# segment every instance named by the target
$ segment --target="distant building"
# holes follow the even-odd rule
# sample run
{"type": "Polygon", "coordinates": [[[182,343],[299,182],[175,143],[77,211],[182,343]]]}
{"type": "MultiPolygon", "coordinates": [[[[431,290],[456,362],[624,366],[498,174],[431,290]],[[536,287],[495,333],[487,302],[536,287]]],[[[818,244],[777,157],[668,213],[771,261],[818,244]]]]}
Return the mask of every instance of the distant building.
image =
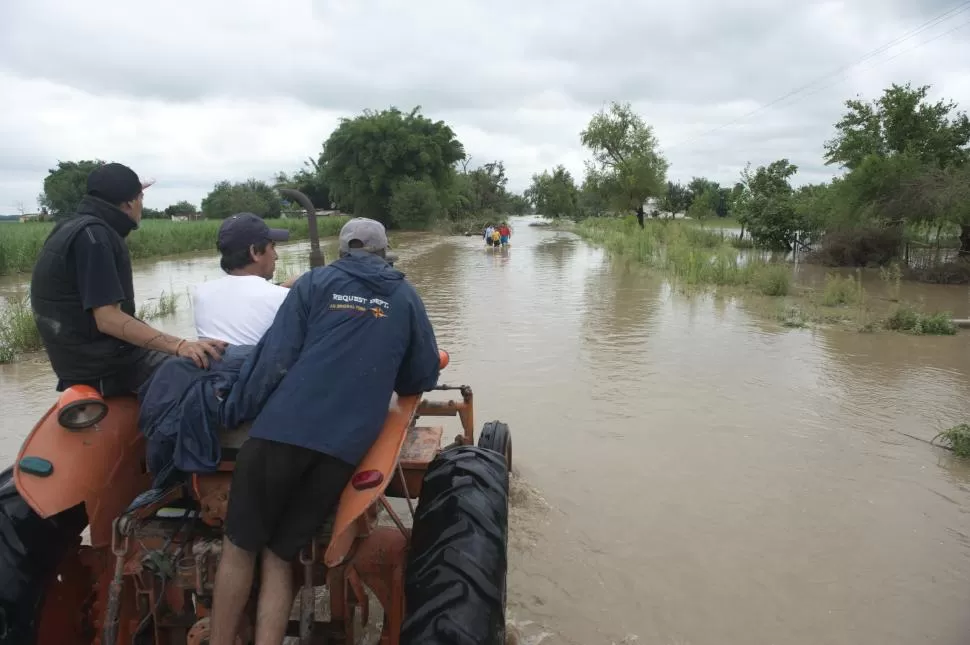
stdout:
{"type": "Polygon", "coordinates": [[[189,221],[198,220],[202,219],[202,214],[198,212],[184,212],[171,215],[171,221],[189,221]]]}
{"type": "MultiPolygon", "coordinates": [[[[285,210],[281,212],[281,219],[300,219],[306,217],[306,211],[301,209],[299,210],[285,210]]],[[[340,210],[319,209],[315,209],[315,213],[317,217],[339,216],[343,214],[340,210]]]]}

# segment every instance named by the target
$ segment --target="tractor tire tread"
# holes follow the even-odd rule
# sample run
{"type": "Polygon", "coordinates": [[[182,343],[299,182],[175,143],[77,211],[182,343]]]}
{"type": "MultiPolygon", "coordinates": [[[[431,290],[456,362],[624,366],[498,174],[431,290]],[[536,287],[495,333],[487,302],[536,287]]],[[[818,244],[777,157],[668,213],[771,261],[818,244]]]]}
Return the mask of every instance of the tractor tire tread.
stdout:
{"type": "Polygon", "coordinates": [[[508,465],[510,471],[511,469],[512,445],[511,432],[508,424],[498,420],[495,420],[484,423],[477,444],[479,447],[491,450],[508,457],[508,465]]]}
{"type": "Polygon", "coordinates": [[[406,611],[400,641],[402,645],[503,645],[505,632],[505,590],[507,566],[508,508],[508,481],[504,457],[496,452],[474,446],[462,446],[438,455],[428,468],[416,511],[405,577],[406,611]]]}

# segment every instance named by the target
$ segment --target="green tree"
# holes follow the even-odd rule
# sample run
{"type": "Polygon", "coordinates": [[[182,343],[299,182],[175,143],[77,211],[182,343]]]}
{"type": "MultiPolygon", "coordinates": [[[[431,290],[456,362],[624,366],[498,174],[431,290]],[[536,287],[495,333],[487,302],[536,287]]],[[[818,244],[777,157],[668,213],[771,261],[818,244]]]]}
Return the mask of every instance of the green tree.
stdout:
{"type": "Polygon", "coordinates": [[[578,212],[578,190],[570,172],[561,165],[557,165],[551,173],[545,171],[541,174],[533,174],[531,186],[525,191],[525,197],[535,206],[536,212],[548,217],[575,217],[578,212]]]}
{"type": "Polygon", "coordinates": [[[842,206],[834,210],[833,225],[844,227],[877,224],[876,230],[887,223],[899,225],[905,220],[935,226],[938,232],[947,224],[960,225],[961,257],[970,257],[970,220],[962,215],[964,209],[952,197],[961,193],[955,184],[963,174],[960,170],[970,162],[970,118],[951,101],[927,102],[929,86],[912,87],[893,84],[880,98],[870,103],[854,100],[846,102],[848,111],[836,125],[836,136],[826,144],[826,162],[837,163],[851,171],[836,186],[842,206]]]}
{"type": "Polygon", "coordinates": [[[602,216],[608,212],[610,205],[608,196],[604,194],[603,187],[598,176],[594,173],[587,173],[577,197],[577,207],[579,212],[582,216],[589,217],[602,216]]]}
{"type": "Polygon", "coordinates": [[[794,191],[789,180],[797,171],[797,167],[786,159],[781,159],[765,166],[759,167],[751,174],[749,165],[742,173],[742,182],[744,189],[737,206],[737,216],[742,225],[746,227],[755,242],[766,247],[792,250],[797,244],[802,234],[807,233],[811,223],[800,219],[794,204],[794,191]]]}
{"type": "Polygon", "coordinates": [[[689,210],[693,200],[692,192],[686,187],[680,183],[668,182],[666,190],[660,201],[660,206],[661,210],[674,214],[683,212],[685,213],[689,210]]]}
{"type": "Polygon", "coordinates": [[[450,183],[448,187],[440,191],[439,201],[450,220],[455,221],[474,215],[476,197],[470,176],[466,173],[456,173],[454,178],[450,183]]]}
{"type": "Polygon", "coordinates": [[[908,214],[910,220],[935,225],[938,240],[942,228],[947,225],[956,225],[960,227],[960,245],[958,254],[961,259],[970,259],[970,163],[942,168],[932,167],[902,180],[901,198],[894,204],[895,208],[908,214]]]}
{"type": "Polygon", "coordinates": [[[198,211],[195,205],[190,202],[183,200],[169,206],[164,211],[164,215],[171,217],[172,216],[196,214],[198,211]]]}
{"type": "Polygon", "coordinates": [[[310,200],[315,208],[327,210],[331,208],[331,199],[330,190],[325,181],[317,161],[311,158],[304,161],[304,167],[291,175],[283,171],[276,174],[274,188],[289,188],[298,190],[306,195],[310,200]]]}
{"type": "Polygon", "coordinates": [[[279,196],[266,182],[254,179],[250,179],[245,182],[234,183],[223,181],[216,184],[213,189],[202,201],[202,214],[209,219],[224,219],[233,214],[241,212],[250,212],[264,218],[279,218],[281,211],[281,202],[279,196]]]}
{"type": "Polygon", "coordinates": [[[970,155],[970,120],[965,112],[954,112],[958,105],[950,101],[926,102],[929,86],[914,88],[908,83],[904,86],[894,84],[883,92],[881,97],[869,103],[858,100],[846,101],[847,112],[837,124],[835,137],[824,144],[826,164],[838,164],[850,170],[857,169],[868,156],[886,157],[907,154],[926,164],[943,167],[965,163],[970,155]]]}
{"type": "Polygon", "coordinates": [[[343,119],[324,144],[319,163],[323,179],[330,190],[331,197],[341,209],[382,221],[385,225],[394,226],[389,207],[394,188],[408,178],[433,186],[446,199],[456,175],[454,165],[465,157],[464,147],[457,139],[452,129],[442,121],[433,121],[419,114],[419,106],[406,114],[394,107],[380,112],[365,110],[363,114],[352,119],[343,119]]]}
{"type": "MultiPolygon", "coordinates": [[[[699,198],[704,202],[695,208],[695,212],[702,213],[702,217],[707,216],[727,217],[731,200],[731,191],[720,186],[718,182],[704,178],[694,177],[688,185],[687,189],[690,193],[690,203],[691,207],[699,198]]],[[[690,206],[686,209],[690,215],[690,206]]]]}
{"type": "Polygon", "coordinates": [[[688,184],[687,188],[690,192],[693,200],[706,193],[719,191],[719,183],[704,178],[694,177],[688,184]]]}
{"type": "Polygon", "coordinates": [[[439,198],[439,192],[429,180],[416,180],[406,176],[393,190],[389,205],[391,220],[398,226],[402,228],[419,230],[428,228],[442,216],[443,211],[439,198]]]}
{"type": "Polygon", "coordinates": [[[693,219],[702,222],[707,219],[718,215],[718,210],[721,204],[721,193],[717,183],[710,182],[696,187],[701,191],[693,197],[690,206],[687,211],[687,215],[693,219]]]}
{"type": "Polygon", "coordinates": [[[38,204],[56,218],[60,218],[75,212],[79,203],[87,191],[87,178],[91,171],[106,162],[99,160],[83,160],[81,161],[58,161],[56,168],[50,169],[43,183],[43,191],[38,198],[38,204]]]}
{"type": "Polygon", "coordinates": [[[524,195],[523,195],[513,193],[508,196],[508,210],[511,215],[525,215],[531,211],[531,205],[524,195]]]}
{"type": "Polygon", "coordinates": [[[471,188],[474,201],[472,207],[477,213],[503,213],[508,210],[509,196],[507,189],[508,179],[506,175],[503,161],[494,161],[485,164],[481,167],[467,173],[471,188]]]}
{"type": "Polygon", "coordinates": [[[665,183],[668,164],[658,150],[658,143],[651,128],[632,109],[630,104],[613,102],[608,111],[601,111],[593,116],[585,130],[580,133],[581,142],[593,153],[593,162],[588,164],[589,174],[593,176],[603,193],[618,210],[635,212],[639,222],[643,225],[644,205],[648,198],[662,195],[665,183]]]}

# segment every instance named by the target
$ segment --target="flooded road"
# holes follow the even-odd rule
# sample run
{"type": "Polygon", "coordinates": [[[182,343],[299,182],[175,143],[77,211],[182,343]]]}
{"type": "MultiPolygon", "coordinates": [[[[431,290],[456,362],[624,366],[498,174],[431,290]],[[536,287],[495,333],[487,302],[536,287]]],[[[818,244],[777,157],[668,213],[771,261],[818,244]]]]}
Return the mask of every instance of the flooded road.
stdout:
{"type": "MultiPolygon", "coordinates": [[[[477,237],[436,240],[407,235],[394,239],[399,264],[424,297],[441,345],[452,354],[443,382],[471,384],[475,388],[478,424],[496,417],[511,424],[517,472],[510,532],[509,613],[528,643],[727,645],[962,645],[970,641],[970,467],[903,433],[929,440],[941,429],[970,419],[970,334],[942,338],[783,328],[735,300],[683,295],[641,271],[613,266],[603,252],[568,234],[518,223],[508,252],[487,252],[477,237]]],[[[52,377],[43,358],[0,368],[0,458],[9,463],[32,424],[53,400],[52,377]]],[[[216,257],[196,256],[136,267],[136,293],[151,297],[221,275],[216,257]]],[[[967,288],[904,286],[903,296],[970,318],[967,288]]],[[[174,333],[192,334],[191,310],[184,294],[177,315],[154,323],[174,333]]],[[[285,249],[284,262],[296,262],[306,245],[285,249]]],[[[0,283],[0,295],[11,295],[17,284],[0,283]]],[[[333,259],[333,243],[323,249],[333,259]]]]}

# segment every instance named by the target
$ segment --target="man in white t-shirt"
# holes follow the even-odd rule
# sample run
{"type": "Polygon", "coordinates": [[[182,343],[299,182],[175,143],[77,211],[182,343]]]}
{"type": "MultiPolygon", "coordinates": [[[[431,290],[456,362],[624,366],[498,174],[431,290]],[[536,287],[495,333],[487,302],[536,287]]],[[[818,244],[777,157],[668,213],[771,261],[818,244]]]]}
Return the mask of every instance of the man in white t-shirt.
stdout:
{"type": "Polygon", "coordinates": [[[287,295],[294,278],[278,286],[271,282],[278,257],[274,243],[289,240],[289,231],[285,229],[272,229],[259,217],[251,213],[238,213],[224,220],[219,230],[217,246],[222,255],[220,263],[227,276],[197,285],[193,294],[193,305],[197,337],[221,340],[233,345],[256,345],[272,323],[281,304],[287,295]]]}

